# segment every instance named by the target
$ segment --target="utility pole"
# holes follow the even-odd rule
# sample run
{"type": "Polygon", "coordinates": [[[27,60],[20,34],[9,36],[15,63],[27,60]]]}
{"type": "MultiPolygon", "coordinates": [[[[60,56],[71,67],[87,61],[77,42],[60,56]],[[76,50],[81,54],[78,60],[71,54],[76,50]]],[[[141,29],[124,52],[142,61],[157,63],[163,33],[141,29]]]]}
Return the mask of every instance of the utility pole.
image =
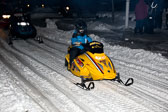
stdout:
{"type": "Polygon", "coordinates": [[[129,17],[129,10],[130,0],[126,0],[126,12],[125,25],[125,29],[129,28],[128,27],[129,17]]]}

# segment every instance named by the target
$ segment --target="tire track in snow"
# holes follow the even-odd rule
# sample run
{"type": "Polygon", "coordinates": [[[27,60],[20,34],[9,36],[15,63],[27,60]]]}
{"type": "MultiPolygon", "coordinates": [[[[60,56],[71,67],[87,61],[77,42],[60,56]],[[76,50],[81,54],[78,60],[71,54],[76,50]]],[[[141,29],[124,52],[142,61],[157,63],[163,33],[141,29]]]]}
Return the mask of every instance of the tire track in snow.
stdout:
{"type": "MultiPolygon", "coordinates": [[[[131,72],[131,74],[134,74],[134,79],[141,79],[137,82],[135,80],[136,84],[136,86],[134,83],[133,89],[134,87],[135,95],[136,95],[143,98],[145,100],[150,100],[148,101],[153,103],[153,104],[158,106],[159,107],[164,109],[164,111],[168,111],[168,109],[166,105],[167,105],[167,99],[165,99],[168,93],[167,88],[167,84],[163,82],[159,82],[161,81],[156,79],[152,77],[150,77],[145,75],[141,81],[142,76],[147,73],[143,72],[145,71],[138,70],[132,67],[127,66],[123,66],[128,64],[125,64],[123,65],[119,63],[116,63],[121,66],[117,69],[121,69],[122,71],[126,68],[129,68],[131,72]],[[151,93],[150,91],[151,89],[156,91],[154,92],[156,93],[151,93]],[[163,96],[160,96],[160,94],[161,92],[163,96]],[[152,85],[155,84],[157,85],[152,85]],[[141,87],[142,86],[144,87],[141,87]],[[145,88],[147,89],[144,89],[145,88]],[[147,99],[148,98],[150,99],[147,99]]],[[[127,72],[126,70],[125,72],[127,72]]],[[[125,75],[124,77],[126,77],[125,75]]]]}
{"type": "MultiPolygon", "coordinates": [[[[49,50],[46,50],[44,48],[42,48],[42,46],[39,45],[36,45],[33,43],[33,45],[37,46],[38,48],[41,48],[44,49],[45,51],[49,51],[49,50]]],[[[51,56],[54,53],[48,52],[51,53],[51,56]]],[[[64,76],[68,78],[67,76],[64,76]]],[[[64,75],[62,74],[62,75],[64,75]]],[[[44,47],[44,46],[43,46],[44,47]]],[[[100,84],[99,85],[100,85],[100,84]]]]}
{"type": "MultiPolygon", "coordinates": [[[[155,90],[156,89],[157,91],[159,91],[159,92],[163,92],[164,94],[167,94],[166,90],[167,90],[167,88],[165,88],[165,92],[164,89],[161,88],[166,87],[167,84],[165,82],[159,81],[158,78],[155,78],[153,79],[153,77],[150,77],[147,75],[148,77],[144,79],[142,77],[144,74],[151,74],[150,71],[152,71],[154,70],[158,72],[158,69],[152,68],[146,65],[145,66],[139,65],[139,64],[136,64],[136,66],[138,66],[136,67],[137,71],[143,72],[141,74],[138,75],[137,72],[134,71],[133,72],[132,74],[136,73],[136,76],[133,77],[139,77],[135,79],[140,79],[141,80],[142,79],[142,81],[137,82],[139,84],[143,85],[145,87],[146,84],[149,85],[149,87],[155,90]],[[145,70],[143,69],[141,70],[141,69],[137,69],[137,67],[139,68],[145,68],[145,70]],[[156,84],[156,86],[152,84],[156,84]],[[140,84],[139,82],[141,82],[140,84]],[[159,85],[158,87],[157,85],[159,85]],[[142,71],[143,70],[143,71],[142,71]],[[150,79],[150,80],[149,79],[150,79]],[[149,81],[148,81],[149,80],[149,81]]],[[[140,93],[142,92],[143,94],[147,94],[146,96],[150,93],[151,94],[150,91],[148,89],[146,89],[145,90],[142,88],[142,90],[141,90],[141,87],[138,87],[138,86],[136,87],[137,88],[137,91],[141,91],[139,92],[140,93]],[[143,93],[143,91],[147,91],[147,92],[145,92],[143,93]],[[149,92],[149,93],[146,93],[149,92]],[[147,90],[148,90],[148,91],[147,90]]],[[[164,72],[165,74],[167,74],[167,71],[164,70],[161,70],[159,69],[159,72],[164,72]]],[[[126,66],[121,69],[124,69],[126,67],[126,68],[130,68],[128,66],[126,66]]],[[[165,101],[164,99],[164,96],[161,99],[163,101],[160,102],[165,101]]],[[[124,60],[118,62],[124,62],[124,60]]],[[[132,65],[135,65],[135,63],[132,63],[132,65]]],[[[132,67],[131,69],[133,69],[134,70],[135,68],[132,67]]],[[[128,63],[125,63],[125,64],[128,64],[128,63]]],[[[123,76],[125,78],[126,76],[123,76]]],[[[152,95],[150,97],[152,98],[152,95]]],[[[120,65],[123,66],[123,65],[120,65]]],[[[138,95],[141,96],[141,95],[138,95]]],[[[118,64],[119,65],[119,64],[118,64]]],[[[146,77],[146,76],[145,76],[146,77]]],[[[159,96],[158,97],[159,97],[159,96]]],[[[145,97],[144,97],[145,98],[145,97]]],[[[160,99],[160,98],[159,99],[160,99]]],[[[163,103],[162,103],[163,104],[163,103]]],[[[162,107],[162,106],[161,107],[162,107]]]]}
{"type": "Polygon", "coordinates": [[[116,85],[118,89],[116,89],[117,92],[121,94],[126,96],[135,101],[138,103],[139,101],[139,103],[144,105],[145,107],[150,108],[154,111],[163,112],[167,112],[168,110],[167,104],[168,104],[167,100],[163,98],[165,97],[163,95],[163,97],[151,92],[149,91],[151,90],[145,89],[143,88],[149,88],[144,86],[146,85],[143,83],[139,83],[135,84],[130,87],[127,88],[129,89],[122,87],[124,86],[120,86],[115,83],[111,82],[104,82],[104,85],[107,85],[109,89],[113,89],[115,88],[110,85],[115,85],[116,88],[116,85]],[[140,84],[140,86],[137,85],[140,84]]]}
{"type": "MultiPolygon", "coordinates": [[[[74,103],[75,101],[76,106],[77,105],[86,112],[90,112],[92,110],[94,112],[93,110],[89,108],[85,108],[86,106],[84,104],[80,105],[79,106],[80,102],[78,102],[78,100],[74,97],[73,96],[73,95],[69,93],[67,94],[65,89],[61,88],[52,81],[49,80],[45,77],[41,75],[40,74],[36,69],[37,68],[32,67],[30,64],[25,61],[24,60],[21,56],[18,55],[18,53],[17,54],[13,52],[11,50],[10,53],[11,51],[13,55],[14,53],[15,57],[18,57],[16,58],[22,62],[22,64],[23,64],[27,66],[34,72],[44,79],[46,80],[54,86],[60,91],[63,93],[65,93],[63,94],[69,97],[67,98],[70,98],[74,103]]],[[[19,52],[20,53],[25,55],[27,54],[25,54],[14,47],[13,47],[15,51],[19,52]]]]}
{"type": "Polygon", "coordinates": [[[21,85],[16,76],[14,76],[12,71],[1,61],[2,58],[0,57],[0,90],[0,107],[0,111],[6,112],[10,110],[11,111],[15,111],[19,109],[19,110],[23,112],[29,111],[36,112],[44,112],[45,110],[41,105],[26,93],[25,90],[22,85],[25,85],[23,84],[21,85]]]}
{"type": "MultiPolygon", "coordinates": [[[[146,99],[145,95],[146,96],[148,96],[152,99],[155,99],[155,101],[160,102],[162,102],[163,105],[159,104],[159,107],[166,109],[165,110],[168,108],[164,108],[167,106],[163,106],[165,101],[167,101],[163,99],[165,98],[158,96],[155,97],[157,98],[153,97],[153,96],[152,92],[151,95],[149,95],[150,91],[146,90],[144,90],[144,89],[140,87],[135,87],[137,88],[133,88],[137,91],[134,93],[138,92],[136,93],[142,93],[140,94],[136,94],[137,97],[142,97],[140,98],[146,99]],[[146,91],[148,92],[143,92],[146,91]]],[[[150,88],[152,88],[158,90],[159,92],[163,92],[163,90],[160,90],[162,89],[156,87],[151,84],[150,83],[150,88]]],[[[141,85],[144,85],[144,88],[147,80],[147,78],[144,79],[146,79],[143,84],[142,82],[141,85]]],[[[148,100],[151,102],[155,105],[157,104],[152,101],[152,100],[148,100]]],[[[158,85],[162,85],[159,87],[163,87],[166,85],[160,84],[158,85]]],[[[139,75],[139,80],[141,78],[139,75]]],[[[144,71],[141,72],[144,73],[144,71]]],[[[167,94],[166,91],[165,94],[167,94]]],[[[154,78],[153,80],[155,80],[154,78]]],[[[141,75],[142,77],[142,74],[141,75]]]]}
{"type": "Polygon", "coordinates": [[[142,69],[140,69],[145,67],[140,66],[140,68],[137,64],[133,65],[132,62],[130,66],[129,63],[123,62],[121,64],[121,61],[118,62],[117,60],[118,63],[116,64],[119,66],[118,70],[122,65],[123,68],[127,67],[125,68],[129,68],[129,70],[131,70],[135,72],[135,75],[134,73],[133,76],[134,77],[136,78],[137,77],[140,79],[144,78],[143,79],[144,82],[148,82],[149,83],[150,81],[151,85],[154,85],[164,89],[168,89],[168,85],[167,87],[168,84],[166,83],[166,79],[164,83],[162,80],[155,76],[152,75],[154,74],[145,71],[142,69]],[[141,75],[138,75],[136,74],[137,72],[139,72],[137,73],[141,75]],[[150,75],[145,75],[145,74],[149,74],[150,75]],[[136,68],[134,67],[132,66],[136,66],[136,68]],[[136,72],[134,71],[138,71],[136,72]]]}
{"type": "MultiPolygon", "coordinates": [[[[124,60],[112,57],[109,57],[112,59],[120,63],[121,62],[126,65],[127,64],[129,64],[131,68],[131,65],[136,66],[136,70],[137,69],[142,71],[143,69],[141,68],[144,68],[150,71],[154,71],[166,74],[168,74],[168,70],[164,71],[166,70],[162,70],[155,68],[151,67],[147,65],[141,64],[136,63],[124,60]]],[[[148,73],[152,73],[150,72],[146,72],[144,69],[144,72],[148,73]]],[[[132,66],[132,68],[133,68],[133,67],[132,66]]],[[[134,69],[135,69],[135,68],[134,67],[134,69]]]]}
{"type": "Polygon", "coordinates": [[[114,90],[114,89],[119,93],[123,95],[125,95],[125,97],[127,97],[135,101],[135,102],[140,104],[147,108],[152,110],[152,112],[154,111],[155,112],[166,112],[168,111],[167,104],[168,103],[163,102],[159,103],[161,102],[156,98],[150,95],[151,94],[147,92],[143,92],[146,90],[142,90],[136,87],[127,88],[121,87],[113,83],[108,83],[110,82],[106,83],[105,83],[108,87],[109,85],[109,88],[114,90]],[[111,84],[115,85],[115,87],[116,85],[118,89],[114,88],[111,88],[111,84]]]}
{"type": "MultiPolygon", "coordinates": [[[[142,93],[137,95],[139,97],[143,96],[144,99],[146,99],[145,95],[146,96],[152,97],[151,98],[152,100],[152,98],[156,100],[154,101],[161,102],[162,102],[162,106],[161,104],[158,104],[154,102],[151,100],[149,101],[151,102],[155,105],[159,105],[159,107],[164,108],[166,111],[167,109],[164,103],[165,103],[166,99],[165,101],[164,96],[163,97],[157,96],[155,97],[157,98],[153,97],[153,95],[157,95],[158,94],[153,94],[151,93],[150,92],[148,89],[144,90],[143,88],[136,86],[138,87],[134,88],[138,93],[142,93]],[[148,91],[146,92],[142,92],[144,91],[148,91]],[[150,96],[149,94],[149,92],[151,94],[150,96]]],[[[158,87],[166,87],[166,85],[168,84],[164,84],[164,82],[159,83],[161,82],[159,81],[155,82],[157,79],[158,78],[154,79],[150,77],[149,79],[153,79],[151,80],[150,81],[152,83],[156,83],[156,84],[160,86],[158,87]]],[[[166,91],[162,91],[164,90],[157,87],[153,86],[155,85],[150,84],[150,88],[156,89],[158,92],[161,92],[165,94],[166,96],[167,92],[166,91]]],[[[141,83],[141,85],[144,85],[145,88],[146,82],[149,82],[148,79],[149,78],[145,78],[146,80],[141,83]]],[[[139,78],[138,79],[141,79],[140,75],[141,77],[142,75],[143,74],[147,72],[145,71],[142,71],[142,72],[141,76],[140,74],[139,77],[137,75],[135,76],[139,78]]],[[[153,71],[153,68],[150,68],[150,71],[152,69],[153,71]]],[[[144,69],[146,67],[145,65],[144,69]]],[[[149,68],[148,66],[147,69],[149,68]]],[[[131,68],[134,69],[136,68],[131,68]]],[[[140,71],[139,68],[138,70],[140,71]]],[[[168,88],[164,88],[166,89],[168,88]]],[[[136,65],[137,67],[137,64],[136,65]]]]}
{"type": "MultiPolygon", "coordinates": [[[[54,51],[47,50],[47,48],[42,48],[46,46],[40,46],[40,45],[37,45],[34,43],[33,42],[29,42],[35,46],[46,51],[52,55],[52,54],[57,54],[57,53],[55,53],[54,51]]],[[[148,77],[146,78],[144,77],[146,80],[144,82],[146,82],[147,81],[147,79],[152,79],[151,83],[154,80],[154,81],[157,80],[157,78],[154,79],[152,77],[148,77]]],[[[160,81],[157,81],[159,83],[159,85],[162,85],[160,87],[163,87],[166,86],[168,84],[164,83],[162,84],[162,83],[160,83],[160,81]]],[[[135,68],[129,66],[124,66],[124,67],[130,68],[135,70],[135,68]]],[[[137,71],[142,71],[144,73],[144,71],[142,71],[142,69],[136,69],[137,71]]],[[[61,57],[63,59],[64,57],[62,55],[58,57],[61,57]]],[[[139,76],[139,79],[142,78],[139,76]]],[[[123,66],[122,63],[121,66],[123,66]]],[[[127,65],[127,63],[125,65],[127,65]]],[[[167,89],[166,87],[165,89],[167,89]]],[[[57,50],[57,49],[54,49],[57,50]]],[[[142,77],[142,74],[141,74],[142,77]]],[[[137,77],[137,74],[136,77],[137,77]]],[[[59,53],[58,53],[59,54],[59,53]]],[[[65,54],[65,53],[64,53],[65,54]]]]}
{"type": "MultiPolygon", "coordinates": [[[[5,58],[9,56],[3,57],[1,54],[5,54],[2,51],[1,49],[0,53],[1,51],[0,57],[1,58],[3,63],[12,71],[19,80],[19,82],[21,82],[25,84],[28,88],[24,87],[26,86],[20,85],[21,87],[19,88],[21,88],[25,91],[29,91],[25,93],[27,94],[41,107],[45,110],[47,111],[45,112],[58,112],[60,111],[56,108],[55,107],[40,91],[38,91],[38,89],[33,85],[23,76],[22,75],[18,69],[17,70],[16,66],[12,65],[11,61],[12,62],[11,60],[9,63],[9,59],[7,59],[5,58]],[[42,103],[46,102],[45,103],[45,104],[42,103]],[[31,93],[30,91],[31,89],[31,93]]],[[[7,49],[3,47],[2,48],[9,52],[8,49],[7,49]]]]}
{"type": "MultiPolygon", "coordinates": [[[[62,88],[58,86],[60,85],[58,85],[51,80],[44,76],[40,75],[39,76],[46,80],[53,85],[66,96],[74,102],[74,104],[78,105],[80,108],[86,112],[90,112],[90,111],[94,112],[94,110],[93,110],[85,105],[86,104],[81,104],[81,102],[80,102],[74,97],[73,93],[66,92],[68,91],[62,88]]],[[[46,66],[46,64],[42,63],[33,57],[21,51],[14,47],[13,47],[15,51],[19,52],[21,54],[25,55],[31,59],[32,59],[41,64],[44,66],[46,66]]],[[[25,61],[24,62],[24,58],[23,60],[20,56],[16,56],[21,58],[18,59],[22,61],[22,63],[23,63],[27,65],[29,65],[27,66],[37,74],[41,74],[35,69],[37,68],[35,68],[25,61]]],[[[54,71],[58,73],[59,75],[59,72],[52,69],[54,71]]],[[[48,69],[50,69],[49,66],[48,69]]]]}
{"type": "Polygon", "coordinates": [[[51,48],[56,49],[61,52],[66,52],[68,47],[70,44],[68,44],[60,42],[54,41],[50,39],[44,37],[44,41],[45,39],[44,43],[45,45],[51,48]],[[63,50],[66,49],[66,51],[63,50]],[[48,43],[49,41],[49,45],[48,43]]]}
{"type": "Polygon", "coordinates": [[[50,54],[53,55],[53,57],[57,56],[62,59],[63,58],[63,55],[62,54],[60,54],[60,51],[61,53],[64,53],[64,56],[66,53],[61,51],[59,48],[58,50],[55,50],[55,48],[46,45],[46,44],[39,44],[37,45],[37,43],[33,41],[30,40],[26,41],[27,43],[33,45],[33,46],[37,47],[49,53],[50,54]],[[54,55],[53,54],[54,54],[54,55]]]}
{"type": "MultiPolygon", "coordinates": [[[[43,63],[26,53],[24,53],[26,55],[37,62],[42,64],[43,66],[47,66],[50,69],[58,73],[58,74],[60,74],[66,78],[68,78],[68,80],[70,80],[73,83],[76,82],[72,77],[71,78],[60,72],[59,71],[64,71],[65,69],[61,68],[62,70],[60,70],[58,71],[58,70],[55,70],[54,67],[51,67],[52,66],[46,65],[46,63],[43,63]]],[[[78,77],[79,81],[81,80],[78,77]]],[[[87,106],[83,106],[88,108],[87,106]]],[[[68,71],[66,72],[67,75],[68,71]]],[[[71,74],[71,76],[74,76],[71,74]]],[[[90,100],[91,100],[91,97],[90,97],[90,100]]],[[[82,90],[79,88],[80,90],[82,90]]],[[[97,101],[98,103],[99,101],[97,101]]],[[[91,110],[90,108],[89,110],[91,110]]],[[[53,52],[52,55],[53,55],[53,52]]],[[[96,95],[94,96],[95,97],[96,95]]],[[[68,74],[68,75],[70,75],[68,74]]],[[[21,52],[21,51],[20,51],[21,52]]],[[[23,52],[22,53],[23,53],[23,52]]],[[[60,62],[59,62],[60,63],[60,62]]],[[[76,87],[76,86],[75,86],[76,87]]],[[[78,87],[77,87],[78,88],[78,87]]],[[[100,99],[99,99],[100,100],[100,99]]]]}

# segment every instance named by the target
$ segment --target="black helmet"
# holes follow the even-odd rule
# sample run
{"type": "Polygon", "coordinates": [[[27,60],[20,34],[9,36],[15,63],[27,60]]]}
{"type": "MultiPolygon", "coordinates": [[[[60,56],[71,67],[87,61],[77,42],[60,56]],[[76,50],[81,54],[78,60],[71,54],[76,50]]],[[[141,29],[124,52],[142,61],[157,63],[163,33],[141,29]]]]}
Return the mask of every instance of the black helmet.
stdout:
{"type": "Polygon", "coordinates": [[[86,33],[87,27],[87,25],[84,21],[80,20],[79,20],[75,26],[76,26],[76,29],[78,33],[82,34],[86,33]]]}

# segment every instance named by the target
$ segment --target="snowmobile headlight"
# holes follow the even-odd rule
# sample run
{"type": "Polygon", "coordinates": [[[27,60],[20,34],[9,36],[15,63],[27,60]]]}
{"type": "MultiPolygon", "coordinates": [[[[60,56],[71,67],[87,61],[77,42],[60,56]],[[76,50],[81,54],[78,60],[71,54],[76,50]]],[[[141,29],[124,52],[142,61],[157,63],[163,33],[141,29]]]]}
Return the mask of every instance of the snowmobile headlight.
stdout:
{"type": "Polygon", "coordinates": [[[2,15],[3,19],[9,19],[11,16],[12,15],[2,15]]]}
{"type": "Polygon", "coordinates": [[[104,60],[105,58],[105,56],[95,56],[95,59],[100,60],[104,60]]]}
{"type": "Polygon", "coordinates": [[[30,23],[26,22],[18,22],[17,25],[26,26],[26,25],[30,25],[30,23]]]}

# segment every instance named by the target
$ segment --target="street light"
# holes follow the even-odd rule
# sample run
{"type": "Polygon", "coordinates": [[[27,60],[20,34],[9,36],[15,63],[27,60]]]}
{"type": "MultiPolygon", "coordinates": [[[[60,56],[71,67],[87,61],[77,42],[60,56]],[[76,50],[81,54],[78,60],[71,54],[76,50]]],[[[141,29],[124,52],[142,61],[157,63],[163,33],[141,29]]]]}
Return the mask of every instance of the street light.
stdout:
{"type": "Polygon", "coordinates": [[[41,5],[43,9],[45,6],[44,4],[41,5]]]}
{"type": "Polygon", "coordinates": [[[27,5],[28,9],[30,6],[28,3],[27,5]]]}
{"type": "Polygon", "coordinates": [[[66,9],[68,12],[70,9],[70,7],[67,6],[66,9]]]}

